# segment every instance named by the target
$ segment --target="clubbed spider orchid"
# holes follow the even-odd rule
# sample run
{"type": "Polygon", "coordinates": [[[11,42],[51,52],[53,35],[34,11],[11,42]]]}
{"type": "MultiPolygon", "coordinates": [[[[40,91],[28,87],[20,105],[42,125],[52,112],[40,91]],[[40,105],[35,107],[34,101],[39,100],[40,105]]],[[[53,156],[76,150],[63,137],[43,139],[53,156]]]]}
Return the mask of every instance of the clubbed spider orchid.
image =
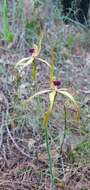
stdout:
{"type": "Polygon", "coordinates": [[[49,83],[50,87],[49,89],[45,89],[41,91],[37,92],[26,100],[24,102],[28,103],[30,101],[34,98],[38,96],[43,95],[48,93],[49,95],[49,101],[50,101],[48,110],[47,111],[46,113],[45,111],[44,118],[44,122],[45,126],[48,126],[48,122],[51,114],[52,112],[53,107],[56,100],[57,95],[61,95],[67,97],[73,104],[75,108],[76,112],[77,119],[79,119],[80,115],[80,110],[78,105],[74,98],[68,91],[68,89],[64,88],[59,88],[61,84],[61,81],[56,79],[55,74],[54,56],[54,49],[52,49],[52,64],[50,66],[50,79],[49,83]]]}
{"type": "MultiPolygon", "coordinates": [[[[36,93],[30,97],[26,100],[24,102],[28,103],[34,99],[35,97],[46,94],[49,94],[49,99],[50,101],[48,109],[45,113],[44,116],[44,122],[45,126],[48,126],[48,122],[51,114],[52,112],[53,107],[56,100],[56,96],[59,95],[61,95],[67,97],[73,104],[75,108],[76,112],[77,119],[79,119],[80,115],[80,110],[78,105],[74,98],[68,91],[68,89],[64,88],[59,88],[55,85],[54,84],[52,85],[51,83],[51,87],[48,89],[43,90],[36,93]]],[[[53,81],[52,82],[53,84],[53,81]]]]}
{"type": "MultiPolygon", "coordinates": [[[[18,63],[19,66],[20,64],[23,68],[32,63],[37,59],[47,64],[50,68],[50,78],[49,85],[50,83],[50,88],[42,90],[37,92],[26,100],[23,101],[23,105],[24,103],[26,104],[33,100],[35,98],[42,95],[42,96],[46,96],[44,95],[47,94],[49,95],[49,105],[47,110],[44,114],[43,121],[43,123],[45,127],[45,132],[46,146],[48,155],[49,163],[49,167],[52,181],[52,185],[54,185],[54,176],[52,166],[52,162],[50,150],[49,143],[48,132],[48,128],[49,120],[51,116],[53,109],[54,105],[56,102],[56,97],[59,95],[64,96],[70,100],[73,104],[75,108],[76,112],[76,114],[78,120],[80,116],[80,112],[79,107],[73,96],[68,92],[68,89],[60,87],[61,83],[61,81],[56,79],[55,74],[54,57],[54,49],[52,49],[52,62],[50,66],[46,61],[45,61],[37,57],[39,55],[41,48],[41,44],[39,48],[35,45],[34,44],[34,48],[30,49],[30,53],[32,54],[31,58],[26,59],[27,62],[23,63],[22,61],[18,63]]],[[[64,114],[66,118],[66,109],[64,109],[64,110],[65,114],[64,114]]],[[[66,105],[64,105],[64,108],[65,108],[66,105]]]]}
{"type": "Polygon", "coordinates": [[[41,30],[40,39],[38,46],[35,44],[33,44],[33,47],[29,49],[30,56],[22,59],[18,62],[16,64],[16,68],[20,69],[18,70],[21,71],[26,67],[29,65],[33,64],[33,79],[36,80],[36,61],[38,60],[43,63],[44,63],[50,68],[51,67],[49,63],[45,60],[39,57],[39,56],[41,49],[41,45],[43,37],[43,33],[41,30]]]}
{"type": "MultiPolygon", "coordinates": [[[[73,104],[75,108],[76,112],[77,119],[79,119],[80,115],[80,112],[79,107],[73,96],[69,93],[67,89],[63,88],[58,88],[58,83],[60,86],[60,81],[56,82],[58,81],[53,81],[53,79],[50,83],[50,87],[49,89],[45,89],[36,93],[23,102],[24,103],[25,101],[25,104],[30,102],[31,101],[36,97],[40,96],[41,95],[49,94],[49,106],[47,110],[44,114],[43,121],[43,123],[45,127],[45,138],[47,151],[48,155],[49,165],[50,173],[52,182],[52,186],[54,186],[54,179],[55,179],[53,171],[51,154],[49,144],[48,130],[48,126],[49,120],[51,116],[53,110],[54,104],[55,104],[57,95],[61,95],[67,97],[73,104]]],[[[64,104],[64,114],[66,118],[66,108],[64,104]]],[[[63,142],[62,140],[61,149],[62,147],[62,145],[64,141],[64,136],[63,138],[63,142]]]]}

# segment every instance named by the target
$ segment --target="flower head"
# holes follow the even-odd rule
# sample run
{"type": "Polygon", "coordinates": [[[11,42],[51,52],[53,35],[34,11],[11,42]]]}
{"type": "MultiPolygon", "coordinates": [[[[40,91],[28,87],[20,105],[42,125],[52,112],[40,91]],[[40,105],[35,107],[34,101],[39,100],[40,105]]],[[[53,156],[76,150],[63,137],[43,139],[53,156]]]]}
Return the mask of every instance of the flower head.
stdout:
{"type": "Polygon", "coordinates": [[[31,56],[35,58],[36,57],[39,55],[40,51],[39,47],[35,44],[34,44],[32,48],[29,49],[29,54],[30,52],[31,56]]]}
{"type": "Polygon", "coordinates": [[[59,80],[54,80],[52,81],[55,87],[56,85],[57,87],[61,85],[61,81],[59,80]]]}
{"type": "Polygon", "coordinates": [[[35,53],[35,49],[34,48],[30,48],[29,51],[29,52],[32,56],[33,53],[35,53]]]}

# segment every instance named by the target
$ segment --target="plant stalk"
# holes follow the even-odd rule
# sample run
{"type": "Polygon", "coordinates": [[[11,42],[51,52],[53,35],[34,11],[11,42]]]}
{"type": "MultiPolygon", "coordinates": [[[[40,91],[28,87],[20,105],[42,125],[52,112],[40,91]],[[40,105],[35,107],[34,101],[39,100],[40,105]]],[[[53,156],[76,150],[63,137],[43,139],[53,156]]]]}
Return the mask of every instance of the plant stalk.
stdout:
{"type": "Polygon", "coordinates": [[[49,168],[50,172],[52,185],[52,189],[54,189],[54,178],[52,166],[52,161],[51,156],[49,143],[48,132],[48,127],[45,127],[45,135],[46,147],[48,155],[49,168]]]}

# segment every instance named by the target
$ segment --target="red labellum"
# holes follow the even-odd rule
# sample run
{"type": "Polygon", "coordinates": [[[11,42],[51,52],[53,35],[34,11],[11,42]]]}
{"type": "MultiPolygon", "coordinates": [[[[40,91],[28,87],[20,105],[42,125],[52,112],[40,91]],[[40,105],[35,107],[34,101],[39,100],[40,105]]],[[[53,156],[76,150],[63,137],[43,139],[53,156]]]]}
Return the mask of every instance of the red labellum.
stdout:
{"type": "Polygon", "coordinates": [[[61,85],[61,81],[57,80],[53,80],[53,84],[56,86],[60,86],[61,85]]]}
{"type": "Polygon", "coordinates": [[[35,49],[34,48],[30,48],[29,51],[29,53],[33,54],[35,51],[35,49]]]}

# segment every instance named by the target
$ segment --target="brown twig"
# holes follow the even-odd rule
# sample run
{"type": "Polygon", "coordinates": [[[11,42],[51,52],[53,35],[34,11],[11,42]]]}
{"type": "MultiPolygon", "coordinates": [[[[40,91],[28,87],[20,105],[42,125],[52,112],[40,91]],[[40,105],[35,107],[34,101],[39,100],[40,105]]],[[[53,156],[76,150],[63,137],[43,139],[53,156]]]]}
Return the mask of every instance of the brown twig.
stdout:
{"type": "MultiPolygon", "coordinates": [[[[30,155],[26,153],[17,145],[16,141],[14,140],[14,137],[12,135],[8,127],[7,121],[8,119],[7,119],[7,115],[8,115],[8,109],[7,109],[7,112],[6,112],[6,121],[5,121],[6,129],[7,129],[7,131],[10,138],[17,149],[21,154],[25,155],[26,157],[30,158],[30,155]]],[[[8,107],[7,107],[8,108],[8,107]]]]}

